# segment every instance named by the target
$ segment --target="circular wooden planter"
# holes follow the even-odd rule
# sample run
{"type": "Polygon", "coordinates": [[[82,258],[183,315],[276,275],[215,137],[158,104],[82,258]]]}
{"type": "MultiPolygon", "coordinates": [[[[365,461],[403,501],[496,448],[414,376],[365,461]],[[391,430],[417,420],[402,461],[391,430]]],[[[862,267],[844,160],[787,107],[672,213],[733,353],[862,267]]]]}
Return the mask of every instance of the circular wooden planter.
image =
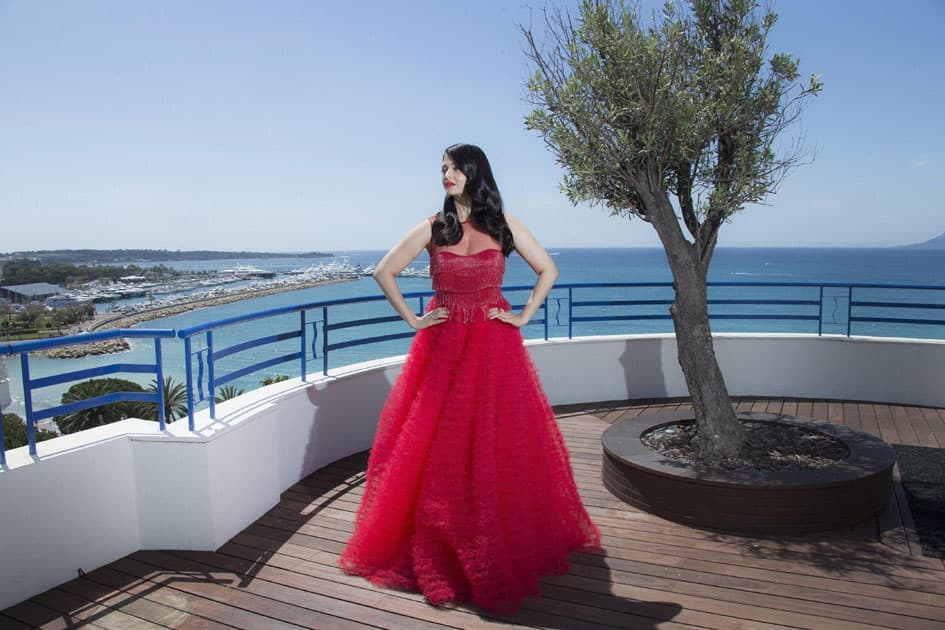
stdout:
{"type": "Polygon", "coordinates": [[[794,424],[838,438],[848,446],[851,454],[845,460],[827,468],[805,471],[709,471],[688,463],[669,459],[643,444],[640,436],[657,427],[693,419],[692,412],[672,412],[642,416],[614,424],[603,433],[603,481],[608,490],[624,501],[647,512],[691,526],[746,533],[796,534],[833,529],[855,524],[879,514],[890,500],[892,487],[892,469],[895,459],[893,449],[875,436],[830,423],[765,413],[739,413],[738,417],[745,420],[794,424]]]}

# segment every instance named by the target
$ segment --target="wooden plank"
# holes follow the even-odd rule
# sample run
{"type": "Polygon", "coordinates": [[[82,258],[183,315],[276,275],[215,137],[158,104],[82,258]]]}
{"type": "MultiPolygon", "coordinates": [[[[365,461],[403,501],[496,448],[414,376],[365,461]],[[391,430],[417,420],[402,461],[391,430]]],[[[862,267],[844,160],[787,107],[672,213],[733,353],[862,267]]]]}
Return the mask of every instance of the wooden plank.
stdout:
{"type": "Polygon", "coordinates": [[[126,594],[146,599],[170,607],[187,609],[192,615],[211,620],[227,627],[250,628],[261,627],[277,629],[297,628],[296,624],[290,624],[246,610],[175,589],[167,582],[160,579],[154,581],[129,575],[109,566],[100,568],[87,574],[88,579],[126,594]]]}
{"type": "Polygon", "coordinates": [[[329,569],[323,565],[307,565],[297,562],[267,562],[258,566],[255,559],[232,553],[176,552],[172,554],[183,562],[213,570],[221,570],[241,574],[254,567],[253,585],[262,591],[279,593],[280,601],[289,601],[299,597],[297,590],[329,601],[332,614],[342,614],[345,618],[382,627],[411,628],[440,628],[450,625],[473,628],[496,627],[490,622],[484,622],[475,615],[461,609],[449,609],[430,606],[418,597],[406,598],[396,597],[394,591],[373,586],[366,580],[351,581],[336,565],[329,569]],[[353,587],[356,583],[364,588],[353,587]]]}
{"type": "Polygon", "coordinates": [[[32,598],[35,602],[52,609],[64,615],[75,625],[90,625],[97,627],[115,629],[130,629],[134,630],[159,627],[153,624],[123,612],[90,602],[84,598],[59,589],[53,589],[32,598]]]}
{"type": "Polygon", "coordinates": [[[845,424],[843,402],[832,400],[827,402],[827,411],[825,420],[839,424],[845,424]]]}
{"type": "MultiPolygon", "coordinates": [[[[842,410],[842,423],[853,430],[862,430],[862,425],[859,413],[859,405],[854,402],[845,402],[841,403],[838,403],[842,410]]],[[[836,421],[833,417],[830,421],[836,421]]]]}
{"type": "Polygon", "coordinates": [[[756,602],[760,606],[770,597],[770,607],[791,606],[793,611],[820,615],[896,627],[903,627],[894,617],[908,617],[910,624],[919,623],[915,620],[945,624],[945,608],[939,606],[942,602],[941,596],[924,596],[922,602],[914,601],[891,589],[873,589],[874,594],[868,596],[854,590],[825,590],[820,586],[798,580],[791,582],[780,579],[777,572],[771,572],[761,580],[758,575],[748,578],[731,571],[720,572],[715,566],[710,571],[687,570],[683,564],[670,569],[657,565],[608,557],[607,567],[612,570],[620,570],[639,577],[627,579],[635,583],[644,583],[653,588],[660,584],[679,593],[693,585],[707,585],[730,592],[720,593],[714,598],[724,601],[756,602]],[[886,597],[877,597],[876,593],[884,593],[886,597]],[[852,608],[852,612],[841,608],[852,608]]]}
{"type": "Polygon", "coordinates": [[[118,590],[90,579],[80,578],[62,585],[60,589],[76,596],[117,611],[128,614],[149,624],[160,627],[216,630],[231,627],[211,620],[193,615],[179,606],[169,606],[126,591],[118,590]]]}
{"type": "Polygon", "coordinates": [[[751,402],[750,411],[761,412],[765,412],[767,409],[767,399],[755,399],[751,402]]]}
{"type": "Polygon", "coordinates": [[[798,416],[808,418],[814,418],[813,404],[813,400],[799,400],[797,403],[797,412],[798,416]]]}
{"type": "Polygon", "coordinates": [[[879,429],[879,434],[881,438],[890,445],[900,443],[900,439],[896,424],[890,406],[885,404],[873,404],[874,415],[879,429]]]}
{"type": "Polygon", "coordinates": [[[906,406],[898,405],[892,405],[890,409],[902,444],[917,446],[921,445],[918,437],[909,419],[909,414],[906,406]]]}
{"type": "MultiPolygon", "coordinates": [[[[390,589],[382,589],[373,585],[363,578],[346,574],[338,568],[338,555],[289,544],[275,552],[266,555],[268,564],[281,568],[333,581],[345,585],[354,590],[354,598],[362,590],[374,595],[379,592],[389,596],[405,599],[425,607],[421,614],[425,614],[432,610],[440,610],[425,604],[422,595],[414,592],[390,589]]],[[[242,534],[220,549],[219,553],[247,560],[253,560],[259,557],[260,550],[269,550],[267,540],[242,534]]],[[[484,622],[478,615],[472,616],[464,608],[452,608],[456,612],[447,618],[450,624],[473,628],[484,627],[490,628],[513,627],[491,619],[484,622]]],[[[387,602],[386,609],[397,612],[402,606],[397,602],[387,602]]],[[[410,608],[417,610],[416,606],[410,608]]]]}
{"type": "Polygon", "coordinates": [[[920,410],[930,430],[931,435],[935,442],[935,447],[945,447],[945,422],[940,414],[940,410],[928,407],[922,407],[920,410]]]}
{"type": "Polygon", "coordinates": [[[775,399],[767,399],[766,412],[776,414],[781,414],[784,406],[784,399],[775,398],[775,399]]]}
{"type": "Polygon", "coordinates": [[[923,413],[921,408],[917,407],[906,407],[908,421],[914,430],[920,445],[927,447],[937,447],[938,445],[923,413]]]}
{"type": "Polygon", "coordinates": [[[888,503],[877,519],[877,535],[882,543],[903,554],[912,554],[912,549],[901,516],[894,488],[888,503]]]}
{"type": "Polygon", "coordinates": [[[857,410],[860,421],[861,430],[871,434],[882,439],[882,436],[875,410],[873,403],[857,403],[857,410]]]}
{"type": "Polygon", "coordinates": [[[114,569],[140,577],[147,578],[187,594],[204,598],[262,618],[268,618],[286,625],[294,625],[306,628],[352,628],[352,622],[343,618],[260,595],[241,588],[239,577],[227,572],[195,571],[171,569],[140,561],[133,555],[111,564],[114,569]]]}
{"type": "MultiPolygon", "coordinates": [[[[29,630],[36,627],[3,614],[0,614],[0,628],[4,628],[6,630],[29,630]]],[[[60,627],[65,627],[64,625],[60,627]]]]}
{"type": "Polygon", "coordinates": [[[93,628],[102,627],[90,622],[85,623],[80,619],[70,614],[52,609],[31,600],[27,600],[4,610],[0,620],[13,619],[12,624],[24,624],[30,628],[41,628],[45,630],[60,630],[82,626],[93,628]]]}
{"type": "Polygon", "coordinates": [[[798,415],[798,401],[794,399],[786,399],[783,401],[781,413],[788,415],[798,415]]]}

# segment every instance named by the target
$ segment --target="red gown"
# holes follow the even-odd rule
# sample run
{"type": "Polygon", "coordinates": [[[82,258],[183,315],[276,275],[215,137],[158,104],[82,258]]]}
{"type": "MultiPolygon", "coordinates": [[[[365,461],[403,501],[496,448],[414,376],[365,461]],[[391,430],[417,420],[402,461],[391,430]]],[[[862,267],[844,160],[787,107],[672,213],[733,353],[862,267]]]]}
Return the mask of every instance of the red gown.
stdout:
{"type": "Polygon", "coordinates": [[[571,471],[569,455],[518,328],[485,317],[491,307],[510,308],[500,291],[506,261],[494,240],[466,225],[464,241],[448,248],[431,248],[431,274],[435,295],[428,308],[449,307],[447,322],[418,331],[400,375],[383,409],[368,464],[365,492],[357,514],[354,532],[340,559],[341,567],[348,573],[360,575],[379,585],[420,591],[433,604],[467,601],[493,612],[508,613],[517,608],[523,598],[539,594],[538,580],[542,575],[567,572],[569,551],[599,549],[600,534],[580,500],[571,471]],[[476,251],[464,256],[455,251],[476,251]]]}

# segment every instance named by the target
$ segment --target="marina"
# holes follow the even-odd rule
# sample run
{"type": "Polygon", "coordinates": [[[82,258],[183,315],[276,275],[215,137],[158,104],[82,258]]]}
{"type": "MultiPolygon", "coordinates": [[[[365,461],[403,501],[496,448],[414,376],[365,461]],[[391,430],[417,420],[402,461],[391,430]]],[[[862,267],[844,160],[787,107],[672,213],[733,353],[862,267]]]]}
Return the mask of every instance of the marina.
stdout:
{"type": "MultiPolygon", "coordinates": [[[[315,286],[323,283],[350,280],[372,275],[375,267],[374,263],[364,267],[342,260],[334,259],[329,262],[283,271],[269,270],[247,265],[239,265],[218,270],[192,274],[162,282],[147,282],[143,276],[124,276],[118,282],[98,281],[89,282],[71,291],[46,298],[45,303],[50,309],[91,303],[99,305],[97,311],[131,314],[189,303],[235,296],[251,297],[261,292],[288,291],[315,286]]],[[[401,274],[402,277],[429,278],[429,266],[407,267],[401,274]]]]}

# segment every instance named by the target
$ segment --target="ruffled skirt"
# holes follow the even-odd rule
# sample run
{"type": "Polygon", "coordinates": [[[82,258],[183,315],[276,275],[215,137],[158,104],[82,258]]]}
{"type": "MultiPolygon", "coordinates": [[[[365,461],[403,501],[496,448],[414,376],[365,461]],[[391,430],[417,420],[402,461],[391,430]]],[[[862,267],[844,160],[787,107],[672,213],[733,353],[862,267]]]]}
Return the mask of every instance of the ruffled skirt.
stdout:
{"type": "Polygon", "coordinates": [[[343,569],[380,585],[421,591],[432,604],[467,601],[493,612],[506,613],[516,609],[523,598],[538,594],[541,575],[567,572],[569,551],[599,549],[600,535],[581,502],[572,475],[568,452],[518,328],[481,317],[471,321],[452,320],[417,332],[405,365],[383,409],[368,465],[365,492],[356,519],[355,530],[340,560],[343,569]]]}

